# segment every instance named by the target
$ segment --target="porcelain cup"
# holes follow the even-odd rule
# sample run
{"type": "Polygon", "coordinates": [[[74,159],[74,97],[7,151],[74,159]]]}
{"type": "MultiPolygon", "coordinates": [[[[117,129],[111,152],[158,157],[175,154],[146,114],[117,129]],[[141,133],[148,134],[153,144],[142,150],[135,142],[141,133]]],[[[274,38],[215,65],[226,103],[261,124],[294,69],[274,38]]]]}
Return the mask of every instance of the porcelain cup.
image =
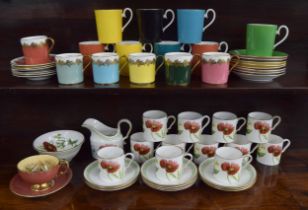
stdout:
{"type": "Polygon", "coordinates": [[[209,158],[211,158],[215,156],[216,149],[218,148],[219,144],[213,135],[202,134],[200,137],[200,140],[194,144],[194,159],[195,163],[200,164],[205,160],[209,158]]]}
{"type": "Polygon", "coordinates": [[[266,143],[268,140],[272,130],[276,129],[276,128],[281,122],[281,117],[279,116],[273,116],[267,113],[263,112],[250,112],[247,117],[248,121],[247,122],[247,126],[246,135],[249,140],[250,141],[256,143],[266,143]]]}
{"type": "MultiPolygon", "coordinates": [[[[171,146],[171,145],[179,147],[185,151],[186,151],[186,143],[180,140],[179,135],[177,134],[168,134],[166,138],[162,143],[162,146],[171,146]]],[[[192,148],[193,145],[192,145],[188,148],[187,152],[189,152],[192,148]]]]}
{"type": "Polygon", "coordinates": [[[143,113],[143,127],[145,138],[151,141],[156,142],[165,140],[167,133],[171,128],[174,124],[176,120],[175,116],[171,115],[168,116],[165,112],[158,110],[150,110],[143,113]],[[169,120],[171,122],[168,127],[168,125],[169,120]]]}
{"type": "Polygon", "coordinates": [[[25,61],[25,64],[29,65],[44,64],[50,62],[49,55],[49,54],[53,48],[55,43],[53,38],[43,35],[39,35],[37,36],[33,36],[25,37],[21,38],[20,42],[21,42],[23,52],[25,61]],[[49,46],[48,42],[49,40],[50,44],[49,46]]]}
{"type": "Polygon", "coordinates": [[[252,146],[252,142],[249,141],[246,135],[239,134],[235,134],[234,137],[234,141],[231,143],[226,143],[225,146],[230,147],[232,147],[238,149],[242,152],[243,155],[251,154],[257,149],[257,145],[256,144],[253,148],[252,146]]]}
{"type": "Polygon", "coordinates": [[[242,169],[247,167],[251,162],[253,158],[250,154],[246,155],[243,155],[241,151],[235,148],[229,147],[221,147],[216,150],[216,152],[214,160],[214,167],[213,169],[214,177],[218,180],[223,183],[226,183],[234,185],[238,184],[239,181],[241,177],[241,171],[242,169]],[[245,162],[243,161],[246,160],[245,162]]]}
{"type": "Polygon", "coordinates": [[[60,161],[57,157],[49,155],[35,155],[26,158],[18,162],[17,167],[19,176],[26,182],[30,184],[33,191],[37,191],[46,190],[51,187],[55,184],[53,180],[55,177],[66,173],[66,172],[69,167],[67,161],[60,161]]]}
{"type": "Polygon", "coordinates": [[[96,53],[91,56],[92,58],[93,79],[96,84],[101,84],[105,85],[117,83],[119,80],[119,56],[115,53],[110,53],[104,52],[102,53],[96,53]]]}
{"type": "Polygon", "coordinates": [[[157,71],[162,67],[163,63],[163,62],[156,67],[156,55],[152,53],[131,53],[133,54],[129,54],[128,58],[129,74],[129,79],[131,83],[141,85],[145,85],[150,84],[155,82],[155,79],[157,71]]]}
{"type": "MultiPolygon", "coordinates": [[[[70,85],[82,83],[84,81],[83,70],[84,72],[83,63],[83,55],[79,53],[65,53],[61,54],[57,54],[55,58],[56,62],[56,66],[57,76],[59,84],[66,85],[70,85]]],[[[88,63],[85,68],[89,65],[91,64],[89,63],[88,63]]]]}
{"type": "Polygon", "coordinates": [[[188,162],[184,165],[184,157],[188,157],[190,162],[194,158],[191,154],[183,152],[185,151],[179,147],[175,146],[161,146],[156,150],[155,155],[157,160],[156,163],[157,168],[156,175],[158,179],[166,181],[175,182],[179,181],[182,175],[183,171],[183,169],[187,166],[188,162]]]}
{"type": "Polygon", "coordinates": [[[241,129],[246,123],[246,119],[243,117],[238,118],[234,113],[224,111],[220,111],[213,114],[212,121],[212,134],[214,135],[218,142],[223,143],[230,143],[234,141],[234,136],[237,131],[241,130],[241,129]],[[242,123],[237,127],[239,121],[242,121],[242,123]]]}
{"type": "MultiPolygon", "coordinates": [[[[193,67],[191,64],[192,60],[194,56],[190,53],[182,52],[170,52],[165,54],[165,71],[166,81],[168,85],[176,85],[185,86],[189,84],[191,79],[191,74],[192,72],[200,62],[200,58],[199,61],[193,67]]],[[[195,55],[199,58],[201,56],[195,55]]]]}
{"type": "Polygon", "coordinates": [[[270,133],[268,143],[263,143],[258,145],[257,156],[257,161],[262,164],[264,165],[271,166],[279,165],[281,157],[281,156],[287,149],[290,146],[291,142],[289,139],[284,139],[281,137],[270,133]]]}
{"type": "Polygon", "coordinates": [[[138,163],[142,163],[149,159],[153,157],[154,151],[154,142],[150,141],[147,141],[143,132],[139,132],[132,134],[130,137],[130,147],[135,157],[135,159],[138,163]]]}
{"type": "Polygon", "coordinates": [[[179,138],[184,142],[190,142],[190,143],[194,142],[198,142],[203,131],[209,124],[211,119],[208,115],[203,115],[199,113],[191,111],[186,111],[178,114],[177,119],[178,117],[178,128],[179,138]],[[204,123],[202,122],[205,121],[204,123]]]}
{"type": "Polygon", "coordinates": [[[124,178],[127,169],[131,164],[135,155],[132,153],[127,153],[125,154],[123,149],[122,149],[118,147],[109,146],[111,147],[106,147],[101,149],[97,151],[98,162],[100,171],[100,178],[104,180],[105,181],[109,181],[111,182],[118,181],[124,178]],[[125,158],[130,156],[131,157],[131,161],[127,164],[125,164],[125,158]]]}
{"type": "Polygon", "coordinates": [[[201,65],[202,73],[202,82],[209,84],[217,85],[226,84],[228,81],[229,76],[230,72],[233,69],[238,65],[239,61],[240,58],[236,55],[232,56],[231,55],[227,53],[217,52],[207,52],[202,54],[202,67],[201,65]],[[229,68],[230,64],[231,56],[235,61],[235,63],[230,67],[229,68]]]}

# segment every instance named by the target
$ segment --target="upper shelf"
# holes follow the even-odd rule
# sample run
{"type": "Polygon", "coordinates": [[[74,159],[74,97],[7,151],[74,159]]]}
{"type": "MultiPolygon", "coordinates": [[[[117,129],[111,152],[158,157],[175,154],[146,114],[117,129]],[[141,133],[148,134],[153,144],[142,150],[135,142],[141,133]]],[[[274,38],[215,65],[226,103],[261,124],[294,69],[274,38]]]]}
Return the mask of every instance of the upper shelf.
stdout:
{"type": "Polygon", "coordinates": [[[259,83],[244,81],[234,75],[231,76],[227,85],[217,86],[213,86],[204,84],[197,78],[193,78],[191,84],[186,87],[170,86],[166,85],[163,78],[159,78],[157,82],[151,86],[138,86],[130,84],[127,77],[122,77],[119,84],[111,86],[100,86],[93,84],[92,79],[87,79],[84,84],[67,86],[58,85],[55,77],[49,80],[36,82],[25,80],[27,79],[16,78],[12,76],[8,68],[0,68],[0,93],[4,93],[17,94],[21,93],[36,94],[42,94],[46,93],[51,94],[89,94],[104,93],[104,95],[137,94],[187,94],[191,95],[195,94],[212,93],[238,93],[247,94],[251,93],[280,94],[308,94],[308,72],[304,71],[296,71],[296,69],[288,68],[287,74],[270,83],[259,83]]]}

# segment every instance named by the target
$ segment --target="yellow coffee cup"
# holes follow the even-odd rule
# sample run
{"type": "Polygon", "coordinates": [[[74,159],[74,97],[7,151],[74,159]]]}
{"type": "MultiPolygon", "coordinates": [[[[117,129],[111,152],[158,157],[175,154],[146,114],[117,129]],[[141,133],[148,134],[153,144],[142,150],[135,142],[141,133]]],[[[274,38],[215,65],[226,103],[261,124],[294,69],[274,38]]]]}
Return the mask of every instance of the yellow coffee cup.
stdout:
{"type": "Polygon", "coordinates": [[[98,38],[100,42],[105,44],[116,43],[122,41],[122,33],[132,20],[133,16],[133,12],[131,8],[126,8],[122,11],[123,10],[95,10],[96,25],[97,27],[98,38]],[[124,26],[122,28],[122,17],[126,18],[126,12],[130,13],[128,20],[124,26]]]}
{"type": "Polygon", "coordinates": [[[163,63],[163,58],[161,63],[159,64],[157,68],[156,67],[156,55],[152,53],[130,53],[128,57],[129,77],[131,83],[141,85],[150,84],[155,82],[155,80],[156,72],[162,67],[163,63]]]}
{"type": "MultiPolygon", "coordinates": [[[[143,45],[138,41],[124,41],[117,43],[115,46],[115,52],[121,57],[126,56],[124,57],[128,57],[130,53],[138,53],[144,51],[145,51],[146,45],[149,45],[150,51],[151,52],[153,51],[153,47],[152,44],[148,43],[143,45]]],[[[120,61],[121,75],[126,76],[128,76],[128,66],[126,66],[126,62],[127,63],[124,59],[120,61]]]]}

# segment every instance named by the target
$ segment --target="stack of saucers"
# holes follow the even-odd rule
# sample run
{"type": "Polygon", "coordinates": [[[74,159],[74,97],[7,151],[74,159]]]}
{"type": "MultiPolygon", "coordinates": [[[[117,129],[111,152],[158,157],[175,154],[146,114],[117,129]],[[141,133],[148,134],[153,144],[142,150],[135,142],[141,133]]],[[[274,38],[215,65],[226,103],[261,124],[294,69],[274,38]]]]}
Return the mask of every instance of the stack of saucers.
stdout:
{"type": "Polygon", "coordinates": [[[162,180],[157,177],[156,174],[157,169],[156,164],[156,159],[154,156],[154,158],[147,160],[142,166],[141,171],[141,175],[143,180],[146,185],[154,189],[162,191],[178,191],[186,189],[192,186],[196,181],[198,176],[198,172],[197,168],[194,163],[186,159],[184,159],[184,165],[188,164],[186,165],[188,166],[183,168],[183,173],[179,180],[176,182],[171,182],[167,180],[162,180]]]}
{"type": "Polygon", "coordinates": [[[44,80],[48,79],[54,75],[56,74],[55,65],[55,61],[54,59],[55,55],[51,54],[50,56],[50,60],[48,63],[31,65],[26,65],[24,59],[24,57],[19,57],[12,60],[11,61],[11,69],[12,75],[16,77],[25,78],[31,80],[44,80]]]}
{"type": "MultiPolygon", "coordinates": [[[[236,50],[230,51],[230,54],[239,56],[240,59],[238,64],[232,72],[237,75],[241,78],[245,80],[253,81],[258,82],[269,82],[276,78],[281,76],[285,74],[286,72],[287,61],[288,55],[285,53],[277,51],[274,51],[273,55],[266,57],[247,55],[245,49],[236,50]]],[[[237,62],[235,57],[231,62],[233,65],[237,62]]]]}

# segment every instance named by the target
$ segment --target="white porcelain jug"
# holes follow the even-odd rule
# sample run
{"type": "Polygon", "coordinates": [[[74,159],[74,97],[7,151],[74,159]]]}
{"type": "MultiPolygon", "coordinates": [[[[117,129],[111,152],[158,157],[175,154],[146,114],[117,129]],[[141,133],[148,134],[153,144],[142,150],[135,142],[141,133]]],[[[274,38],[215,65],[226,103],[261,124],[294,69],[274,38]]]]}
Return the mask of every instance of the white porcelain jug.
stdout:
{"type": "Polygon", "coordinates": [[[130,120],[126,119],[121,119],[117,124],[117,128],[113,128],[104,124],[101,122],[93,118],[88,118],[83,122],[82,127],[84,127],[90,130],[91,134],[90,138],[91,148],[93,158],[97,157],[96,153],[98,149],[108,146],[117,146],[123,148],[124,140],[128,138],[132,130],[132,124],[130,120]],[[128,124],[128,130],[124,138],[121,132],[121,124],[122,124],[124,123],[128,124]]]}

